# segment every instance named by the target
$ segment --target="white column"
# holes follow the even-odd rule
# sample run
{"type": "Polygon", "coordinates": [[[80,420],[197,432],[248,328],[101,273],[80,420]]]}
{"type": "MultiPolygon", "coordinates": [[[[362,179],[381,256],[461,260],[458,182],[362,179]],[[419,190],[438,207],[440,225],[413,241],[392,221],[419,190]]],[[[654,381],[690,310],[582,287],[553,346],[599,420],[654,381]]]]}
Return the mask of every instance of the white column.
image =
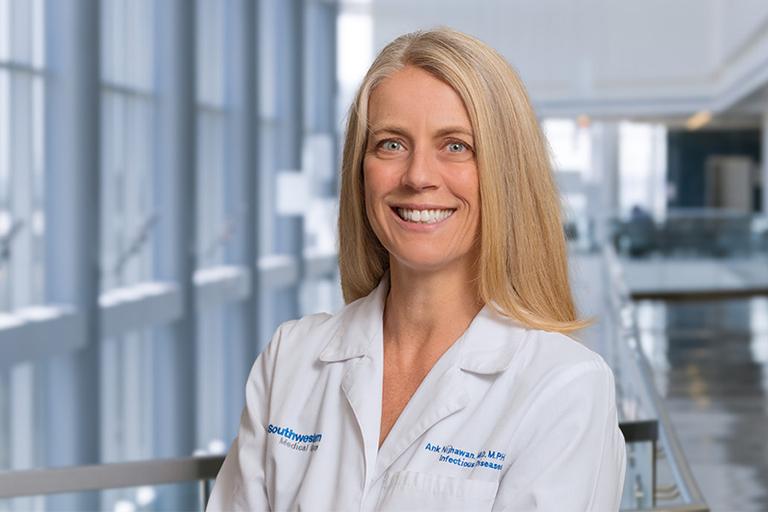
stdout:
{"type": "Polygon", "coordinates": [[[596,235],[599,243],[606,242],[608,237],[608,221],[620,214],[620,185],[619,162],[619,128],[616,122],[601,122],[593,124],[592,131],[592,162],[594,167],[592,175],[589,214],[596,222],[596,235]]]}
{"type": "Polygon", "coordinates": [[[766,104],[762,119],[761,142],[761,148],[762,160],[761,164],[762,190],[762,213],[768,215],[768,100],[766,104]]]}
{"type": "MultiPolygon", "coordinates": [[[[11,223],[17,225],[17,230],[11,244],[12,250],[8,275],[10,281],[11,295],[10,310],[31,305],[33,301],[34,268],[33,255],[33,222],[34,207],[33,193],[34,163],[34,115],[33,91],[35,76],[23,73],[10,73],[10,109],[11,143],[9,147],[10,159],[10,201],[11,223]]],[[[12,30],[13,35],[11,42],[13,58],[26,62],[32,62],[32,36],[28,30],[12,30]]],[[[12,23],[19,27],[32,27],[32,15],[31,2],[13,2],[10,7],[12,23]]]]}
{"type": "Polygon", "coordinates": [[[656,221],[663,221],[666,219],[667,207],[667,162],[668,158],[667,153],[667,130],[665,126],[661,125],[654,125],[652,129],[652,138],[651,143],[652,147],[651,174],[651,178],[652,182],[650,190],[651,195],[649,204],[651,208],[650,212],[656,221]]]}
{"type": "Polygon", "coordinates": [[[250,280],[251,294],[241,304],[227,309],[226,323],[225,384],[226,395],[223,399],[225,434],[220,438],[227,442],[235,436],[244,401],[244,387],[249,370],[265,341],[260,339],[261,305],[261,281],[258,266],[260,251],[257,231],[261,225],[259,203],[260,143],[258,119],[258,83],[257,78],[258,40],[257,5],[252,0],[235,0],[227,4],[226,73],[227,100],[231,113],[227,121],[227,216],[237,219],[235,241],[227,250],[227,262],[248,267],[251,273],[250,280]]]}
{"type": "MultiPolygon", "coordinates": [[[[155,84],[157,95],[156,134],[154,170],[155,209],[158,213],[158,225],[153,232],[154,272],[157,280],[172,281],[179,287],[183,308],[181,317],[168,326],[156,329],[153,350],[153,375],[155,398],[153,406],[154,456],[160,458],[191,456],[197,446],[198,421],[196,408],[197,386],[197,325],[193,275],[197,265],[195,252],[196,244],[197,189],[196,184],[196,63],[195,54],[196,6],[193,0],[165,0],[155,3],[155,84]]],[[[158,509],[189,510],[195,508],[194,497],[181,494],[169,488],[159,490],[158,509]]]]}
{"type": "MultiPolygon", "coordinates": [[[[33,218],[35,208],[33,190],[34,168],[34,83],[39,79],[31,74],[11,72],[10,77],[10,142],[9,146],[10,166],[10,189],[9,204],[11,225],[16,227],[11,241],[8,265],[4,270],[0,262],[0,272],[4,271],[10,285],[10,310],[28,306],[40,300],[34,285],[36,268],[33,258],[33,218]]],[[[30,362],[8,368],[4,383],[10,391],[6,407],[9,415],[4,437],[0,442],[7,442],[8,460],[12,469],[29,469],[42,462],[39,440],[35,435],[35,424],[43,422],[35,410],[37,385],[36,376],[37,365],[30,362]]],[[[10,2],[11,35],[10,40],[12,58],[20,62],[32,63],[33,32],[18,27],[33,27],[31,2],[17,2],[10,2]]],[[[42,498],[17,498],[11,502],[19,510],[42,506],[42,498]]],[[[17,339],[16,343],[23,343],[29,340],[17,339]]]]}
{"type": "Polygon", "coordinates": [[[156,455],[160,457],[191,456],[196,447],[195,379],[196,357],[196,326],[193,276],[196,266],[195,250],[196,190],[196,175],[195,18],[195,5],[185,0],[168,0],[157,3],[155,32],[156,44],[156,85],[158,97],[156,124],[157,141],[154,166],[155,207],[160,219],[154,233],[154,270],[157,280],[174,281],[182,291],[183,315],[159,335],[155,345],[156,402],[154,419],[156,455]]]}
{"type": "MultiPolygon", "coordinates": [[[[67,303],[76,307],[86,324],[81,350],[52,358],[46,362],[45,420],[41,422],[46,450],[46,464],[52,467],[100,463],[100,422],[99,368],[100,346],[98,296],[99,292],[100,206],[100,84],[99,15],[101,2],[97,0],[49,0],[45,3],[47,68],[45,94],[45,170],[46,302],[67,303]]],[[[96,496],[79,494],[47,496],[47,508],[54,510],[90,510],[100,508],[96,496]]]]}
{"type": "MultiPolygon", "coordinates": [[[[278,121],[275,160],[278,172],[299,172],[302,167],[302,150],[304,138],[304,113],[305,109],[304,86],[305,1],[301,0],[279,0],[274,11],[276,30],[276,104],[278,121]]],[[[275,246],[278,253],[290,254],[296,258],[299,279],[295,286],[282,290],[275,290],[273,302],[279,315],[278,320],[300,316],[301,310],[299,300],[305,272],[304,265],[305,228],[303,215],[276,217],[276,235],[275,246]]]]}
{"type": "Polygon", "coordinates": [[[320,196],[336,196],[339,173],[337,167],[337,120],[336,115],[337,93],[337,66],[336,57],[338,4],[334,2],[311,2],[305,3],[307,12],[306,16],[304,51],[306,55],[305,64],[304,96],[306,100],[306,107],[303,114],[306,130],[309,140],[304,142],[311,145],[309,153],[313,161],[308,165],[302,166],[311,173],[313,190],[320,196]]]}

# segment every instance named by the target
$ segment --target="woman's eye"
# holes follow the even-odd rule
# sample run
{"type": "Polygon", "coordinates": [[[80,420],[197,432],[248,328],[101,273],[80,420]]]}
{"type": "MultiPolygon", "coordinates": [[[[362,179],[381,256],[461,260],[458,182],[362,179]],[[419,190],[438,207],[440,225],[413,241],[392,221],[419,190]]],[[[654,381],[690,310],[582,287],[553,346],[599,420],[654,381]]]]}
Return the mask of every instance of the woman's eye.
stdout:
{"type": "Polygon", "coordinates": [[[389,151],[398,151],[402,149],[402,146],[400,142],[393,140],[386,140],[381,143],[381,147],[386,150],[389,151]]]}
{"type": "Polygon", "coordinates": [[[451,142],[453,143],[449,143],[447,147],[449,152],[458,153],[462,152],[468,149],[466,145],[464,143],[456,142],[451,142]]]}

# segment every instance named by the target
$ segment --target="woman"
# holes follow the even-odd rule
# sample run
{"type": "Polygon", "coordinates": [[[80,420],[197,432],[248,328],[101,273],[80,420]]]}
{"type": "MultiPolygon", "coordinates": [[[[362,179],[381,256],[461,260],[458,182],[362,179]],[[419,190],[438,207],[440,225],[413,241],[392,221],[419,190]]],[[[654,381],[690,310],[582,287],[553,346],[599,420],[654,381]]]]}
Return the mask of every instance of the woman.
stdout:
{"type": "Polygon", "coordinates": [[[566,335],[586,325],[576,317],[568,282],[564,237],[545,143],[521,82],[503,58],[481,42],[456,31],[442,29],[403,35],[381,51],[365,78],[350,112],[344,149],[339,224],[341,282],[347,306],[336,315],[318,314],[282,324],[249,376],[239,434],[225,460],[209,502],[209,510],[425,510],[605,511],[618,510],[625,468],[624,441],[618,428],[612,373],[601,358],[566,335]]]}

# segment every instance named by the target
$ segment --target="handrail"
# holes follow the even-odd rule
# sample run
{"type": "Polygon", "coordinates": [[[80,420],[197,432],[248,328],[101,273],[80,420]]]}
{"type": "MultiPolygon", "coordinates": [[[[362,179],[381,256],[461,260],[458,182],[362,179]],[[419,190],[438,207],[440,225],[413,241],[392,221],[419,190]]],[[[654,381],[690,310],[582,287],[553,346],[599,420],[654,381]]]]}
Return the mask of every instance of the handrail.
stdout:
{"type": "MultiPolygon", "coordinates": [[[[4,498],[131,487],[215,479],[224,459],[224,455],[168,459],[161,459],[93,465],[10,471],[0,471],[0,498],[4,498]]],[[[656,440],[657,426],[655,420],[634,422],[621,422],[620,427],[627,442],[639,442],[656,440]]]]}
{"type": "Polygon", "coordinates": [[[620,422],[619,426],[626,443],[643,442],[656,442],[658,439],[658,420],[655,419],[651,420],[627,421],[620,422]]]}
{"type": "Polygon", "coordinates": [[[648,509],[638,509],[622,510],[622,512],[709,512],[709,507],[701,503],[676,505],[661,507],[656,507],[648,509]]]}
{"type": "MultiPolygon", "coordinates": [[[[638,343],[639,337],[633,311],[631,324],[622,326],[635,341],[631,348],[638,364],[638,369],[642,377],[642,384],[646,389],[651,405],[658,417],[659,423],[659,436],[665,449],[669,452],[668,463],[676,480],[682,483],[680,490],[683,500],[689,502],[683,508],[677,507],[654,509],[652,510],[697,511],[710,511],[691,471],[676,435],[673,430],[669,428],[671,421],[665,405],[655,387],[653,373],[647,358],[638,343]]],[[[615,293],[616,305],[619,313],[623,306],[632,306],[630,296],[622,276],[622,271],[615,252],[611,244],[606,244],[603,249],[603,254],[605,259],[610,280],[609,291],[615,293]]]]}
{"type": "Polygon", "coordinates": [[[210,480],[215,478],[224,460],[223,455],[164,459],[56,468],[37,469],[0,472],[0,498],[5,498],[97,490],[210,480]]]}

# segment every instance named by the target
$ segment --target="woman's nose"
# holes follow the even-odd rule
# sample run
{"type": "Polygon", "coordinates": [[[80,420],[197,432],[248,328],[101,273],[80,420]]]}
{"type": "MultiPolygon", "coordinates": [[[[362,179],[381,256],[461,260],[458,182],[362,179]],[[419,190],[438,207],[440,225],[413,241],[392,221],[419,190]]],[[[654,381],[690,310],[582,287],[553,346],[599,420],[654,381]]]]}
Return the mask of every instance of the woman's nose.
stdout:
{"type": "Polygon", "coordinates": [[[403,176],[403,185],[416,190],[421,190],[436,187],[439,181],[439,174],[434,160],[427,150],[415,150],[412,154],[409,160],[403,176]]]}

